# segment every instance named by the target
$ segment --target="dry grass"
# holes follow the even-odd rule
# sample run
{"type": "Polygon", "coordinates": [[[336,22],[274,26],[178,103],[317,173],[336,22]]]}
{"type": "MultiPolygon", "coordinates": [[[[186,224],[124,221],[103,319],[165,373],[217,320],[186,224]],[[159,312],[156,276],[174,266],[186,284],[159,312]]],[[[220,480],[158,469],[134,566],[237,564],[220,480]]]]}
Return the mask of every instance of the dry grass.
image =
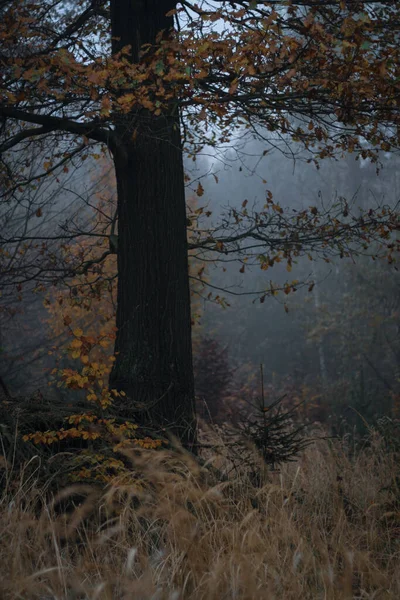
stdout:
{"type": "MultiPolygon", "coordinates": [[[[350,460],[339,446],[333,448],[324,443],[308,448],[298,462],[283,467],[279,473],[266,473],[262,487],[253,487],[245,472],[233,471],[227,480],[221,479],[183,453],[147,451],[132,456],[132,476],[104,490],[86,486],[68,488],[51,504],[45,502],[32,470],[22,472],[17,487],[8,486],[1,500],[0,513],[0,599],[99,599],[194,599],[199,600],[244,599],[400,599],[400,493],[393,481],[399,468],[393,455],[385,455],[377,439],[372,449],[362,451],[356,459],[350,460]],[[59,505],[69,499],[69,514],[60,514],[59,505]],[[79,492],[84,500],[72,510],[72,499],[79,492]]],[[[228,458],[219,459],[219,469],[229,468],[228,458]]]]}

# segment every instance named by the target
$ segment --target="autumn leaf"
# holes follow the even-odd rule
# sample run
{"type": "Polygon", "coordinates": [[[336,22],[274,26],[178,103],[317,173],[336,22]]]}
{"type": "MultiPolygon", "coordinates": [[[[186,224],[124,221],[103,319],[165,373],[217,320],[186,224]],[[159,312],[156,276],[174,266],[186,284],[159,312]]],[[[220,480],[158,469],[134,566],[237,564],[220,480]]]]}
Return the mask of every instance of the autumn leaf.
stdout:
{"type": "Polygon", "coordinates": [[[83,347],[82,346],[82,341],[79,339],[73,339],[70,345],[71,348],[75,348],[75,349],[83,347]]]}
{"type": "Polygon", "coordinates": [[[100,114],[103,116],[107,116],[110,114],[112,105],[111,100],[109,96],[103,96],[101,101],[101,105],[100,114]]]}
{"type": "Polygon", "coordinates": [[[197,196],[200,197],[204,195],[204,189],[201,183],[199,181],[196,191],[197,196]]]}

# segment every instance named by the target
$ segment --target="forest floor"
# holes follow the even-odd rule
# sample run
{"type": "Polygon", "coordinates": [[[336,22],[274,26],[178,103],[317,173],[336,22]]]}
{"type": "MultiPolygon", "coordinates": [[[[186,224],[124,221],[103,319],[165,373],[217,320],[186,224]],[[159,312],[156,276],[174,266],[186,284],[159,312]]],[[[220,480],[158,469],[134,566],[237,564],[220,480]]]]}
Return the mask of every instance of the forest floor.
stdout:
{"type": "Polygon", "coordinates": [[[263,481],[255,486],[244,468],[231,468],[234,464],[228,447],[220,454],[210,452],[206,465],[200,466],[197,461],[183,452],[143,450],[131,456],[132,470],[130,475],[102,489],[83,484],[75,484],[62,491],[54,503],[46,500],[43,486],[32,468],[27,466],[12,478],[3,463],[5,487],[0,502],[0,599],[115,600],[121,599],[168,600],[275,599],[280,600],[321,599],[400,599],[400,468],[397,455],[386,451],[382,439],[374,437],[370,444],[351,457],[344,442],[317,442],[305,450],[296,462],[284,465],[277,471],[263,472],[263,481]],[[69,500],[69,509],[65,514],[59,507],[69,500]],[[78,494],[81,501],[73,503],[78,494]]]}

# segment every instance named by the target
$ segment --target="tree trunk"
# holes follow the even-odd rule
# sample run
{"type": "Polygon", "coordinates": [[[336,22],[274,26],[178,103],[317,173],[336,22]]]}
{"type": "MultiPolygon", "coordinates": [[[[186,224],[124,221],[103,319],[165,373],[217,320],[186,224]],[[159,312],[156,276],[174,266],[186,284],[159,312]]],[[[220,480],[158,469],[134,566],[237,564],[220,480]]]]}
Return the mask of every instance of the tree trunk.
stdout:
{"type": "MultiPolygon", "coordinates": [[[[110,381],[111,386],[126,393],[126,408],[142,425],[169,430],[181,440],[186,447],[191,447],[195,439],[194,388],[191,343],[191,323],[186,228],[185,188],[178,112],[156,117],[142,108],[130,115],[116,120],[116,132],[123,146],[123,152],[114,153],[118,200],[118,277],[116,359],[110,381]],[[131,128],[134,121],[135,136],[131,128]]],[[[155,42],[157,33],[162,29],[169,30],[173,24],[172,18],[164,15],[174,4],[153,0],[111,0],[113,53],[127,45],[131,46],[132,61],[138,62],[141,44],[155,42]]]]}

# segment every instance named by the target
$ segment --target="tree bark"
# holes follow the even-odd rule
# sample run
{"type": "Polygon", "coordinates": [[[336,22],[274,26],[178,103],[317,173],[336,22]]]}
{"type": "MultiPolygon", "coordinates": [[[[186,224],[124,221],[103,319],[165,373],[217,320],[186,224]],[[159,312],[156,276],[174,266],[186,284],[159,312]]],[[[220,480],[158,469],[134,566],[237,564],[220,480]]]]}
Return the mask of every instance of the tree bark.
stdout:
{"type": "MultiPolygon", "coordinates": [[[[156,116],[143,109],[138,109],[125,117],[116,119],[116,133],[123,146],[123,152],[113,152],[117,184],[118,206],[118,278],[116,358],[110,380],[111,387],[125,392],[127,396],[125,404],[126,412],[137,418],[142,425],[168,430],[178,437],[186,447],[192,447],[195,440],[194,388],[191,343],[190,293],[189,289],[184,174],[178,109],[167,115],[156,116]]],[[[174,24],[172,18],[164,15],[175,3],[152,0],[111,0],[113,52],[117,52],[126,45],[131,45],[132,62],[140,61],[140,47],[145,43],[154,43],[160,30],[170,30],[174,24]]]]}

